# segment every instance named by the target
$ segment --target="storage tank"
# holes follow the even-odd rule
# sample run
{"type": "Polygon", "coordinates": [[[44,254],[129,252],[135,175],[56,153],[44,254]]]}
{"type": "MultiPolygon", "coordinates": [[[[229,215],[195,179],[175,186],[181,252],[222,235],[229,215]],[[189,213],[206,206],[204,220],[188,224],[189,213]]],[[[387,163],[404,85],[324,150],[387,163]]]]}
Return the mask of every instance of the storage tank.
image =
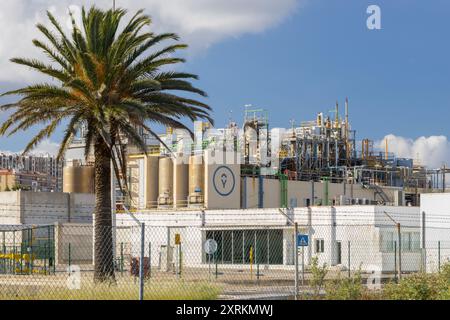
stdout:
{"type": "Polygon", "coordinates": [[[94,193],[94,166],[70,166],[68,167],[64,167],[63,172],[63,192],[68,193],[94,193]]]}
{"type": "Polygon", "coordinates": [[[159,159],[159,188],[158,205],[165,206],[172,205],[173,201],[173,160],[169,157],[163,157],[159,159]]]}
{"type": "Polygon", "coordinates": [[[204,164],[202,155],[195,155],[190,157],[189,162],[189,196],[188,203],[191,205],[196,205],[204,203],[204,164]]]}
{"type": "Polygon", "coordinates": [[[157,207],[158,203],[159,187],[158,183],[159,169],[159,156],[148,156],[147,159],[147,166],[146,189],[146,207],[149,209],[157,207]]]}
{"type": "Polygon", "coordinates": [[[189,165],[180,161],[175,161],[174,166],[174,205],[176,208],[185,207],[187,206],[187,200],[189,193],[189,165]]]}

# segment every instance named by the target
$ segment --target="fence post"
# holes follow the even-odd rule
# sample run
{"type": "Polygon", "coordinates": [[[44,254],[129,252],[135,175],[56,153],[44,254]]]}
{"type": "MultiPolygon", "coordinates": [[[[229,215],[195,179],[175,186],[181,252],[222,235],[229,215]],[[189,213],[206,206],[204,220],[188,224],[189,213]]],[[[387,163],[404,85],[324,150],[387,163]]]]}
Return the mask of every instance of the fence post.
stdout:
{"type": "Polygon", "coordinates": [[[250,279],[253,280],[253,246],[250,246],[249,258],[250,266],[250,279]]]}
{"type": "Polygon", "coordinates": [[[397,243],[398,242],[394,241],[394,270],[395,280],[397,283],[398,279],[397,274],[398,269],[397,268],[397,243]]]}
{"type": "Polygon", "coordinates": [[[298,224],[296,221],[294,224],[294,246],[295,246],[294,250],[295,254],[294,254],[295,274],[294,284],[295,286],[294,295],[294,299],[297,300],[298,300],[298,295],[299,287],[298,289],[299,281],[299,275],[298,256],[298,230],[298,224]]]}
{"type": "Polygon", "coordinates": [[[46,276],[47,274],[47,258],[48,260],[47,253],[47,244],[44,244],[44,271],[46,276]]]}
{"type": "Polygon", "coordinates": [[[351,275],[351,244],[349,240],[348,242],[348,276],[350,279],[351,275]]]}
{"type": "Polygon", "coordinates": [[[215,253],[213,256],[215,264],[215,278],[217,281],[218,277],[218,261],[217,256],[215,253]]]}
{"type": "Polygon", "coordinates": [[[398,267],[399,271],[398,272],[398,279],[401,280],[402,276],[402,252],[401,233],[401,227],[400,223],[397,224],[398,240],[398,256],[399,254],[398,261],[398,267]]]}
{"type": "Polygon", "coordinates": [[[258,262],[257,267],[257,281],[259,284],[260,276],[260,266],[258,262]]]}
{"type": "Polygon", "coordinates": [[[71,245],[69,242],[68,247],[68,259],[69,269],[71,266],[71,245]]]}
{"type": "Polygon", "coordinates": [[[440,274],[441,268],[441,243],[442,242],[438,241],[438,270],[440,274]]]}
{"type": "Polygon", "coordinates": [[[121,256],[120,261],[121,261],[120,263],[121,275],[123,275],[124,267],[124,261],[123,246],[123,242],[121,242],[120,249],[120,254],[121,256]]]}
{"type": "Polygon", "coordinates": [[[151,242],[149,242],[149,273],[148,277],[151,278],[152,266],[151,261],[152,263],[151,256],[151,242]]]}
{"type": "Polygon", "coordinates": [[[141,244],[140,249],[141,249],[140,253],[139,276],[139,300],[142,301],[144,300],[144,270],[145,250],[145,223],[141,223],[141,244]]]}
{"type": "Polygon", "coordinates": [[[422,267],[422,272],[426,272],[426,238],[425,211],[423,211],[422,214],[422,225],[421,232],[422,236],[421,243],[421,249],[422,264],[421,269],[422,267]]]}

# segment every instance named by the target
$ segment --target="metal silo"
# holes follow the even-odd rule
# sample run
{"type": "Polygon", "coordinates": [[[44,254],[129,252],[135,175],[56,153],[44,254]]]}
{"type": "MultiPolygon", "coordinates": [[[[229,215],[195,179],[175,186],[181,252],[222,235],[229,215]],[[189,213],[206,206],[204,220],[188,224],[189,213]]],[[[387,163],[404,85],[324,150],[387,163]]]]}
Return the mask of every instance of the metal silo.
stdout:
{"type": "Polygon", "coordinates": [[[64,167],[63,172],[63,192],[68,193],[94,193],[94,166],[70,166],[68,167],[64,167]]]}
{"type": "Polygon", "coordinates": [[[160,160],[158,156],[147,156],[146,179],[146,207],[150,209],[152,208],[156,208],[158,204],[159,187],[158,183],[159,171],[159,160],[160,160]]]}
{"type": "Polygon", "coordinates": [[[163,157],[159,159],[159,188],[158,205],[163,206],[169,206],[173,204],[173,160],[169,157],[163,157]]]}
{"type": "Polygon", "coordinates": [[[189,194],[188,203],[191,205],[198,205],[204,203],[204,163],[202,155],[194,155],[189,158],[189,194]]]}
{"type": "Polygon", "coordinates": [[[188,189],[189,181],[189,165],[180,161],[180,163],[175,162],[174,165],[174,204],[176,208],[185,207],[187,206],[187,199],[189,192],[189,187],[188,189]]]}

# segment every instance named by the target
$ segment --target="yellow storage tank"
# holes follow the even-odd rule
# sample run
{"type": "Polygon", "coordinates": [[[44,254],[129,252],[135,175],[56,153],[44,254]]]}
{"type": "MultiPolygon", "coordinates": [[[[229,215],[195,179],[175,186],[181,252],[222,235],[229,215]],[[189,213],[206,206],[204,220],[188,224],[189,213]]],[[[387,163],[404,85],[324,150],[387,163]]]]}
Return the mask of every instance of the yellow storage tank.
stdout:
{"type": "Polygon", "coordinates": [[[173,160],[169,157],[163,157],[159,159],[159,188],[158,205],[163,206],[168,206],[173,204],[173,160]]]}
{"type": "Polygon", "coordinates": [[[191,204],[196,205],[204,203],[204,161],[202,155],[194,155],[189,158],[189,197],[188,201],[191,206],[191,204]]]}
{"type": "Polygon", "coordinates": [[[159,187],[158,183],[159,169],[159,156],[147,156],[146,171],[146,207],[149,209],[156,208],[158,204],[159,187]]]}
{"type": "Polygon", "coordinates": [[[174,205],[176,208],[185,207],[187,206],[187,200],[189,192],[189,165],[180,161],[175,161],[174,166],[174,205]]]}
{"type": "Polygon", "coordinates": [[[70,166],[68,167],[64,167],[63,172],[63,192],[68,193],[94,193],[94,166],[70,166]]]}

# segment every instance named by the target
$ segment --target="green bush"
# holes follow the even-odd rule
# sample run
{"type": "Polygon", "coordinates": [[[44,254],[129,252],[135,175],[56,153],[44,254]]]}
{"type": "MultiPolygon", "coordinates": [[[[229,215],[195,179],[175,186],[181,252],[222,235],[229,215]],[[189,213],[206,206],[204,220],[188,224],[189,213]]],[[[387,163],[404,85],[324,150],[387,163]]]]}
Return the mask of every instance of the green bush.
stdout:
{"type": "Polygon", "coordinates": [[[362,299],[365,294],[367,290],[363,284],[361,274],[359,271],[356,275],[347,278],[343,278],[339,275],[337,279],[332,280],[325,285],[326,294],[326,298],[330,300],[358,300],[362,299]]]}
{"type": "Polygon", "coordinates": [[[318,257],[313,257],[311,262],[311,272],[312,276],[310,284],[311,288],[312,286],[314,296],[317,297],[319,296],[322,289],[324,285],[326,275],[327,275],[328,271],[328,267],[326,263],[325,263],[321,266],[319,266],[318,259],[318,257]]]}
{"type": "MultiPolygon", "coordinates": [[[[438,300],[447,299],[450,297],[449,290],[449,279],[445,273],[435,274],[418,273],[403,278],[398,284],[394,283],[390,283],[386,285],[383,292],[383,296],[385,299],[396,300],[438,300]]],[[[446,272],[450,269],[450,268],[446,268],[446,272]]]]}

